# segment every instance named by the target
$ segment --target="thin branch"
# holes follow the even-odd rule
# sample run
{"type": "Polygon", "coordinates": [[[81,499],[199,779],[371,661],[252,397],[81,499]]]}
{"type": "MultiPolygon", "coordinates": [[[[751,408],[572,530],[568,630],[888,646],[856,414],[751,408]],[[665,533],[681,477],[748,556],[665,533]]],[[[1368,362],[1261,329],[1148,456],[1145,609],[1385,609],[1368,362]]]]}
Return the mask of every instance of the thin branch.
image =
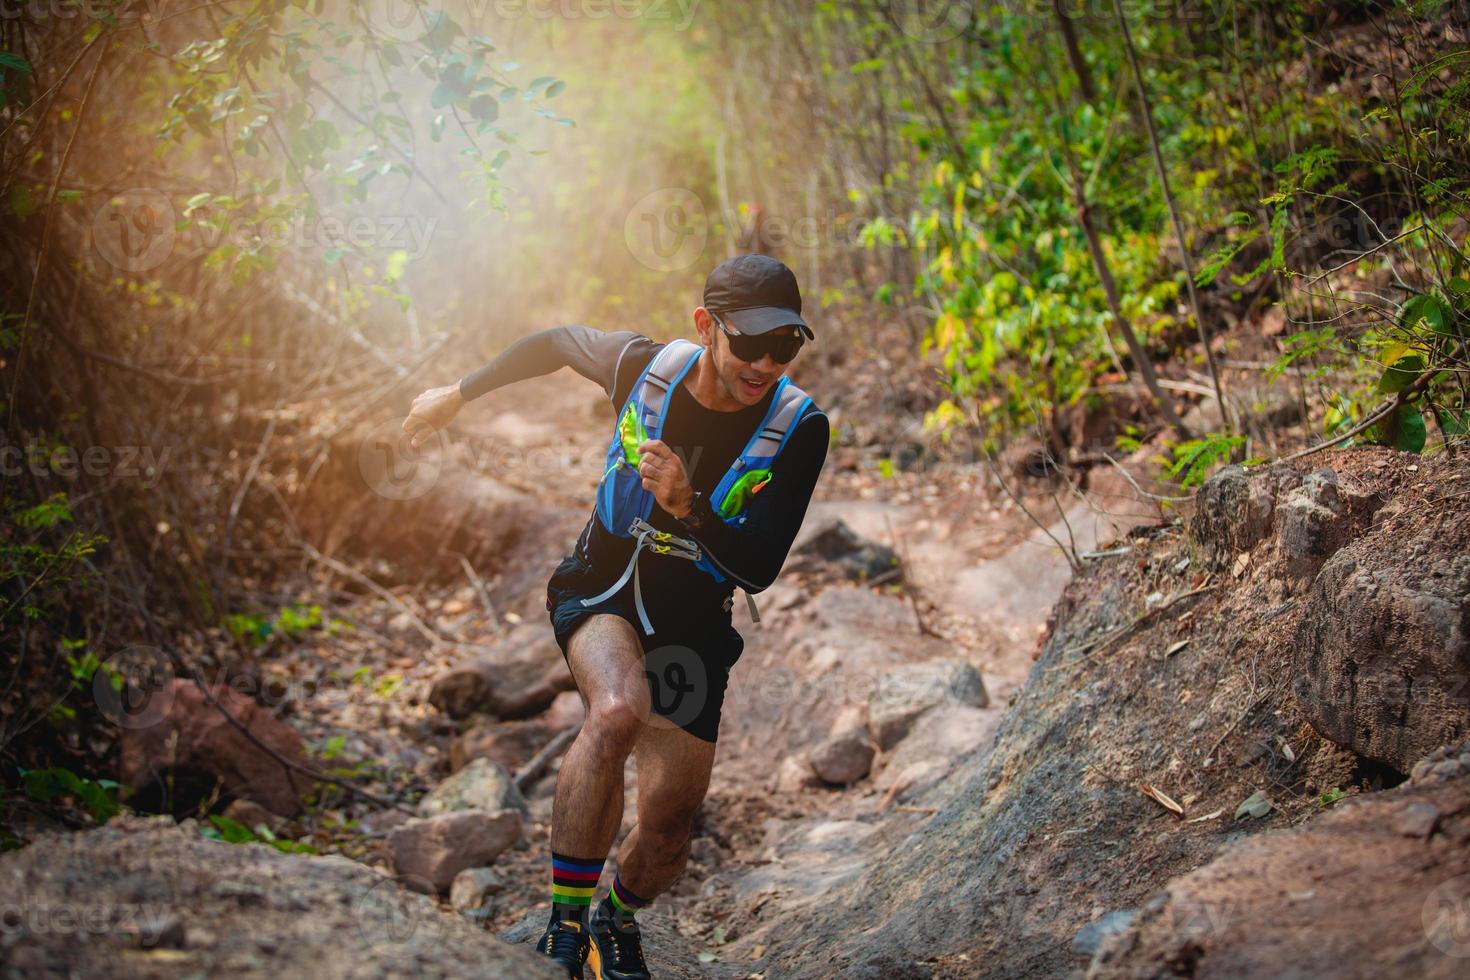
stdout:
{"type": "Polygon", "coordinates": [[[1196,322],[1198,335],[1202,346],[1217,400],[1221,407],[1221,419],[1229,432],[1240,428],[1225,398],[1216,361],[1210,342],[1197,292],[1193,265],[1185,234],[1165,167],[1153,118],[1152,107],[1121,1],[1113,0],[1116,16],[1122,32],[1124,45],[1136,84],[1141,112],[1144,120],[1157,175],[1178,243],[1189,297],[1196,322]]]}

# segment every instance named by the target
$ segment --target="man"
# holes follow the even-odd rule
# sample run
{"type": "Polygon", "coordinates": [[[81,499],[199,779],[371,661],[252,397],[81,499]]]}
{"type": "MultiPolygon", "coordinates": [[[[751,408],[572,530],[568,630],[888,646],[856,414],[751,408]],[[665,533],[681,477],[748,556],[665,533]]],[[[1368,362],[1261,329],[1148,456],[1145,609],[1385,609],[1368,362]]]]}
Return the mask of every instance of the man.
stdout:
{"type": "Polygon", "coordinates": [[[784,374],[812,329],[803,321],[797,279],[783,263],[764,255],[743,255],[721,264],[707,277],[702,305],[692,312],[700,344],[679,340],[663,346],[631,331],[606,333],[575,325],[528,336],[459,383],[420,394],[404,424],[414,446],[452,420],[464,403],[498,387],[567,366],[604,387],[617,414],[593,516],[548,583],[547,606],[554,631],[587,708],[586,719],[559,770],[552,814],[552,916],[537,948],[578,977],[588,961],[599,979],[647,978],[635,913],[676,881],[687,861],[693,818],[707,791],[728,674],[744,647],[730,620],[734,587],[755,594],[772,584],[799,528],[825,458],[830,433],[826,416],[784,374]],[[631,752],[638,765],[637,823],[622,844],[610,892],[588,916],[596,887],[622,818],[624,763],[631,752]]]}

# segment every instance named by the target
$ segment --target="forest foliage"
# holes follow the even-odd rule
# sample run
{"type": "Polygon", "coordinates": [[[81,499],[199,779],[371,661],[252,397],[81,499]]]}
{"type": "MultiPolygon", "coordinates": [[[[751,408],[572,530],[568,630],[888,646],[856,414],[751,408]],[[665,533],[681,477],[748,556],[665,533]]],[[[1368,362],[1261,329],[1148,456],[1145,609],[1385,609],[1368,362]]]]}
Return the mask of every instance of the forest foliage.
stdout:
{"type": "Polygon", "coordinates": [[[171,626],[203,624],[246,645],[295,620],[296,598],[262,585],[272,564],[309,554],[290,513],[329,465],[333,441],[394,399],[445,351],[483,355],[543,317],[678,331],[707,265],[734,251],[763,246],[790,262],[824,325],[824,356],[873,355],[926,383],[915,400],[939,440],[964,432],[991,448],[1034,437],[1065,458],[1064,418],[1138,399],[1113,450],[1163,452],[1185,486],[1226,460],[1264,460],[1279,450],[1261,391],[1289,390],[1308,426],[1297,442],[1380,442],[1413,452],[1452,450],[1470,423],[1465,342],[1470,316],[1470,55],[1465,4],[1441,0],[1340,4],[1246,0],[1005,0],[1001,2],[775,0],[640,7],[631,20],[533,20],[485,3],[63,0],[9,7],[0,25],[0,379],[4,385],[0,552],[0,757],[24,761],[38,795],[80,789],[102,813],[109,787],[65,778],[16,747],[42,741],[82,756],[93,717],[79,713],[106,650],[137,639],[187,653],[171,626]],[[652,197],[674,242],[698,234],[683,265],[627,253],[634,203],[652,197]]]}

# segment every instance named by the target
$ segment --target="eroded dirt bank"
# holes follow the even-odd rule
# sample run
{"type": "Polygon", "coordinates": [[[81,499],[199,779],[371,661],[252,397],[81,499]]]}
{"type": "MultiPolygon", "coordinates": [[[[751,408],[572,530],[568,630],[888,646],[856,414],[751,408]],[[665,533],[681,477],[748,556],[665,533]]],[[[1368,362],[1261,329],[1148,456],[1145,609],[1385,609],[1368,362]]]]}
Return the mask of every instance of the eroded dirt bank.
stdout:
{"type": "MultiPolygon", "coordinates": [[[[1450,976],[1462,962],[1467,785],[1458,754],[1424,755],[1466,739],[1466,598],[1470,593],[1470,466],[1376,450],[1353,450],[1263,472],[1224,471],[1203,490],[1189,522],[1146,521],[1115,543],[1110,538],[1139,517],[1098,515],[1085,500],[1056,506],[1055,534],[1089,556],[1053,607],[1046,594],[1068,582],[1068,564],[1014,506],[987,492],[978,467],[902,474],[880,488],[837,466],[779,585],[762,596],[759,627],[736,605],[747,648],[732,677],[716,770],[685,877],[642,916],[658,977],[1234,976],[1279,961],[1303,976],[1377,975],[1389,969],[1450,976]]],[[[540,605],[545,574],[585,517],[579,487],[598,475],[574,455],[554,483],[474,490],[492,474],[462,467],[421,501],[366,500],[367,515],[317,515],[349,537],[354,519],[398,534],[393,514],[435,510],[440,546],[468,555],[484,582],[438,572],[413,576],[407,542],[375,567],[394,599],[366,592],[342,605],[361,628],[268,648],[246,666],[286,694],[260,700],[302,736],[315,763],[331,761],[414,815],[337,795],[323,811],[272,819],[275,832],[344,856],[281,855],[266,846],[201,840],[196,825],[134,824],[53,836],[0,859],[10,894],[51,909],[88,900],[117,909],[159,899],[167,909],[148,930],[102,922],[93,933],[6,920],[7,962],[81,971],[122,949],[129,971],[169,977],[219,967],[246,975],[303,975],[322,957],[344,976],[403,973],[539,975],[492,936],[525,943],[545,916],[547,830],[557,763],[526,769],[579,715],[540,605]],[[406,868],[414,828],[484,810],[516,830],[465,865],[406,868]],[[510,521],[525,505],[536,526],[474,545],[465,539],[510,521]]],[[[502,413],[487,436],[524,453],[590,438],[599,418],[580,398],[547,390],[574,430],[539,430],[502,413]]],[[[635,820],[632,765],[625,828],[635,820]]]]}

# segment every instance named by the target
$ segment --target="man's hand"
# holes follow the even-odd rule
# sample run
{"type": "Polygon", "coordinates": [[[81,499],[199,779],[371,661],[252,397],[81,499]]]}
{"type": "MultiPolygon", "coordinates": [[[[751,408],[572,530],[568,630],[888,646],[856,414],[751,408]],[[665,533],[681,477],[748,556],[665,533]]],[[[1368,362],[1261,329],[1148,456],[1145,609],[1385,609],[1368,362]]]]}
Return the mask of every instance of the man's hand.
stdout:
{"type": "Polygon", "coordinates": [[[682,518],[689,513],[693,495],[692,488],[683,463],[670,447],[660,440],[650,439],[641,443],[637,449],[643,456],[638,467],[643,488],[653,492],[659,505],[673,517],[682,518]]]}
{"type": "Polygon", "coordinates": [[[413,400],[409,415],[403,422],[403,431],[409,435],[411,448],[418,449],[434,432],[447,428],[465,403],[457,384],[427,390],[413,400]]]}

